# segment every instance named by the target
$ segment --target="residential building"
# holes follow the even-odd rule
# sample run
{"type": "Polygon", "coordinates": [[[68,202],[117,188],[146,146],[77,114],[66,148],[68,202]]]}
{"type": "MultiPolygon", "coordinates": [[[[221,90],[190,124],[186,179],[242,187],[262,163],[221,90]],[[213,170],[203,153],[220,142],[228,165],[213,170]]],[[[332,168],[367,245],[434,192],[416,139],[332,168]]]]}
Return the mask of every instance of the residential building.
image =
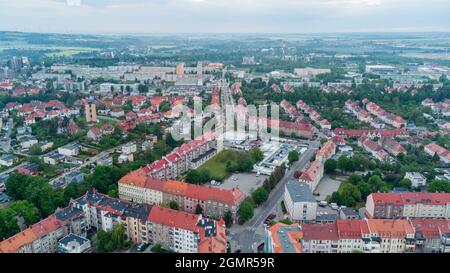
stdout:
{"type": "Polygon", "coordinates": [[[424,150],[428,155],[433,156],[436,154],[438,155],[440,160],[445,163],[450,163],[450,151],[449,151],[443,147],[435,143],[430,143],[424,147],[424,150]]]}
{"type": "Polygon", "coordinates": [[[310,187],[311,191],[314,191],[321,180],[323,176],[324,172],[324,166],[323,162],[319,161],[318,159],[307,165],[305,167],[302,171],[302,173],[299,178],[299,181],[305,183],[310,187]]]}
{"type": "Polygon", "coordinates": [[[302,222],[302,223],[314,221],[316,217],[317,209],[317,203],[308,184],[294,180],[291,180],[286,183],[285,187],[284,198],[284,203],[290,219],[294,221],[302,222]]]}
{"type": "Polygon", "coordinates": [[[450,253],[450,221],[443,219],[421,219],[415,218],[410,221],[413,227],[415,233],[416,247],[416,252],[423,253],[450,253]]]}
{"type": "Polygon", "coordinates": [[[418,172],[406,172],[405,175],[404,179],[409,179],[411,182],[411,187],[415,188],[424,187],[426,186],[427,181],[426,177],[422,174],[418,172]]]}
{"type": "Polygon", "coordinates": [[[81,236],[72,233],[62,238],[58,241],[58,245],[57,252],[60,253],[87,253],[91,251],[91,244],[90,240],[81,236]]]}
{"type": "Polygon", "coordinates": [[[224,224],[224,220],[216,221],[204,218],[200,215],[196,215],[161,207],[157,207],[152,209],[148,217],[148,230],[151,244],[159,244],[173,251],[183,253],[226,253],[226,238],[224,224]]]}
{"type": "Polygon", "coordinates": [[[368,196],[366,202],[366,213],[367,217],[377,219],[395,219],[411,217],[412,218],[441,218],[450,219],[450,193],[437,193],[415,192],[402,192],[400,193],[373,193],[368,196]]]}
{"type": "Polygon", "coordinates": [[[17,163],[17,157],[13,155],[9,154],[5,154],[1,156],[0,157],[0,166],[8,167],[12,166],[16,161],[17,163]]]}
{"type": "Polygon", "coordinates": [[[375,158],[381,161],[388,161],[390,158],[387,152],[383,150],[383,148],[377,143],[373,141],[368,137],[364,136],[363,136],[358,139],[358,146],[362,147],[365,150],[369,153],[375,158]]]}
{"type": "Polygon", "coordinates": [[[277,223],[270,227],[266,226],[265,231],[265,253],[302,253],[302,246],[300,243],[300,239],[302,238],[303,234],[299,225],[295,224],[291,225],[287,225],[282,223],[277,223]]]}
{"type": "Polygon", "coordinates": [[[155,204],[168,203],[172,201],[177,202],[181,210],[192,213],[195,213],[197,206],[201,207],[204,215],[208,216],[221,218],[228,209],[235,218],[240,203],[244,200],[244,195],[237,187],[230,190],[225,190],[207,186],[202,186],[171,180],[161,180],[155,177],[148,176],[141,171],[131,173],[123,177],[119,182],[119,196],[124,199],[140,203],[155,204]]]}
{"type": "Polygon", "coordinates": [[[406,154],[406,149],[399,143],[394,139],[390,137],[385,137],[380,139],[381,143],[381,147],[385,149],[388,153],[395,157],[399,155],[400,154],[406,154]]]}
{"type": "Polygon", "coordinates": [[[326,141],[317,152],[316,155],[316,160],[320,160],[320,161],[324,162],[328,159],[332,157],[336,152],[336,144],[332,141],[326,141]]]}
{"type": "Polygon", "coordinates": [[[71,143],[64,146],[58,148],[58,153],[65,156],[75,156],[79,154],[81,147],[81,145],[77,143],[71,143]]]}

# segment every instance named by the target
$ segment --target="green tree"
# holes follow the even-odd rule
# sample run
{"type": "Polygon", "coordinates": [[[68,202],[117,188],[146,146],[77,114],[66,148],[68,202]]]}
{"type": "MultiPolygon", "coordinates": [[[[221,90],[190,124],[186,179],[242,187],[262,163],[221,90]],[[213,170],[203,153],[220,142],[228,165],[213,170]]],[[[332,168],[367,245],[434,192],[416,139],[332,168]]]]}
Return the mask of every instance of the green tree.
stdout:
{"type": "Polygon", "coordinates": [[[330,174],[335,172],[337,167],[337,161],[333,159],[327,159],[324,164],[324,167],[325,173],[330,174]]]}
{"type": "Polygon", "coordinates": [[[239,218],[239,222],[242,224],[246,222],[248,220],[252,218],[254,214],[253,209],[254,209],[252,204],[248,201],[246,200],[247,201],[243,201],[239,207],[238,212],[239,218]]]}
{"type": "Polygon", "coordinates": [[[126,238],[125,229],[123,225],[124,224],[115,224],[111,232],[111,239],[114,245],[114,248],[117,249],[124,249],[126,246],[126,238]]]}
{"type": "Polygon", "coordinates": [[[342,203],[347,206],[352,207],[356,205],[360,200],[361,202],[361,194],[358,188],[354,185],[350,183],[345,183],[340,190],[340,195],[342,199],[342,203]]]}
{"type": "Polygon", "coordinates": [[[411,188],[412,183],[410,179],[404,178],[403,179],[399,181],[399,186],[403,187],[408,189],[411,188]]]}
{"type": "Polygon", "coordinates": [[[430,192],[443,192],[450,193],[450,182],[447,181],[434,179],[427,185],[427,191],[430,192]]]}
{"type": "Polygon", "coordinates": [[[27,226],[31,225],[39,221],[39,212],[37,208],[31,203],[28,201],[24,200],[21,200],[14,202],[11,207],[11,209],[17,213],[19,215],[23,217],[27,226]]]}
{"type": "Polygon", "coordinates": [[[225,220],[225,224],[227,228],[231,227],[231,226],[233,223],[233,216],[231,211],[229,210],[228,210],[224,213],[223,218],[224,222],[225,220]]]}
{"type": "Polygon", "coordinates": [[[197,204],[196,207],[195,214],[203,214],[203,208],[199,205],[201,204],[197,204]]]}
{"type": "Polygon", "coordinates": [[[0,240],[3,240],[12,236],[20,231],[17,221],[15,217],[15,213],[14,211],[10,209],[0,208],[0,240]]]}
{"type": "Polygon", "coordinates": [[[297,151],[295,150],[291,151],[290,151],[288,155],[288,159],[290,164],[299,160],[299,155],[297,151]]]}
{"type": "Polygon", "coordinates": [[[169,202],[169,208],[175,210],[179,210],[179,206],[177,202],[176,201],[173,201],[169,202]]]}
{"type": "Polygon", "coordinates": [[[340,156],[338,159],[337,164],[337,168],[344,172],[346,172],[348,170],[351,163],[349,158],[345,156],[340,156]]]}
{"type": "Polygon", "coordinates": [[[264,187],[259,187],[251,194],[252,196],[253,201],[257,204],[255,205],[259,205],[267,201],[268,197],[268,193],[264,187]]]}
{"type": "Polygon", "coordinates": [[[257,147],[251,148],[249,152],[255,164],[256,163],[262,161],[264,159],[264,155],[262,151],[257,147]]]}

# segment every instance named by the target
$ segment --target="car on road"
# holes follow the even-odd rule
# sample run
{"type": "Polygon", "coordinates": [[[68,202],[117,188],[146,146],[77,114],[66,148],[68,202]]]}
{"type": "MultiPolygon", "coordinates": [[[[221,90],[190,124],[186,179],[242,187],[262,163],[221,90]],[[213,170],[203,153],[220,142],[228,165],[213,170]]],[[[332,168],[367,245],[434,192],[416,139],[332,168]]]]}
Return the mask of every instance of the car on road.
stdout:
{"type": "Polygon", "coordinates": [[[149,245],[150,244],[142,243],[137,246],[137,250],[138,252],[142,252],[146,250],[149,245]]]}
{"type": "Polygon", "coordinates": [[[326,207],[328,205],[327,201],[323,201],[323,200],[319,202],[319,206],[322,207],[326,207]]]}

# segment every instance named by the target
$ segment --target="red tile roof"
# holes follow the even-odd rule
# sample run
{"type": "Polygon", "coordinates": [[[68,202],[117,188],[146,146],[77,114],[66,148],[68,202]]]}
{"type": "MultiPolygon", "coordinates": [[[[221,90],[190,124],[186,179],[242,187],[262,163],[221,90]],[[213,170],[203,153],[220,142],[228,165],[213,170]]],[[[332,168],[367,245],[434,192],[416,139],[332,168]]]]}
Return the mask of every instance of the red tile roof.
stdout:
{"type": "Polygon", "coordinates": [[[199,215],[192,214],[181,211],[174,210],[167,208],[154,206],[150,212],[148,217],[148,221],[159,224],[167,226],[174,227],[194,232],[198,232],[197,224],[199,221],[199,215]]]}

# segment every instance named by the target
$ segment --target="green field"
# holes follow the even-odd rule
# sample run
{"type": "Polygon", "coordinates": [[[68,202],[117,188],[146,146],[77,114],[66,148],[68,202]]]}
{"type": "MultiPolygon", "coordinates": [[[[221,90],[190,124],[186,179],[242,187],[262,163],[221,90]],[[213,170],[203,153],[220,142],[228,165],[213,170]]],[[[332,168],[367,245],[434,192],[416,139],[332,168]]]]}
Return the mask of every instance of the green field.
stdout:
{"type": "Polygon", "coordinates": [[[205,169],[209,172],[211,177],[216,180],[222,181],[228,177],[232,174],[227,170],[227,162],[235,162],[235,164],[248,155],[248,153],[232,150],[223,150],[200,167],[199,166],[198,171],[200,171],[205,169]]]}

